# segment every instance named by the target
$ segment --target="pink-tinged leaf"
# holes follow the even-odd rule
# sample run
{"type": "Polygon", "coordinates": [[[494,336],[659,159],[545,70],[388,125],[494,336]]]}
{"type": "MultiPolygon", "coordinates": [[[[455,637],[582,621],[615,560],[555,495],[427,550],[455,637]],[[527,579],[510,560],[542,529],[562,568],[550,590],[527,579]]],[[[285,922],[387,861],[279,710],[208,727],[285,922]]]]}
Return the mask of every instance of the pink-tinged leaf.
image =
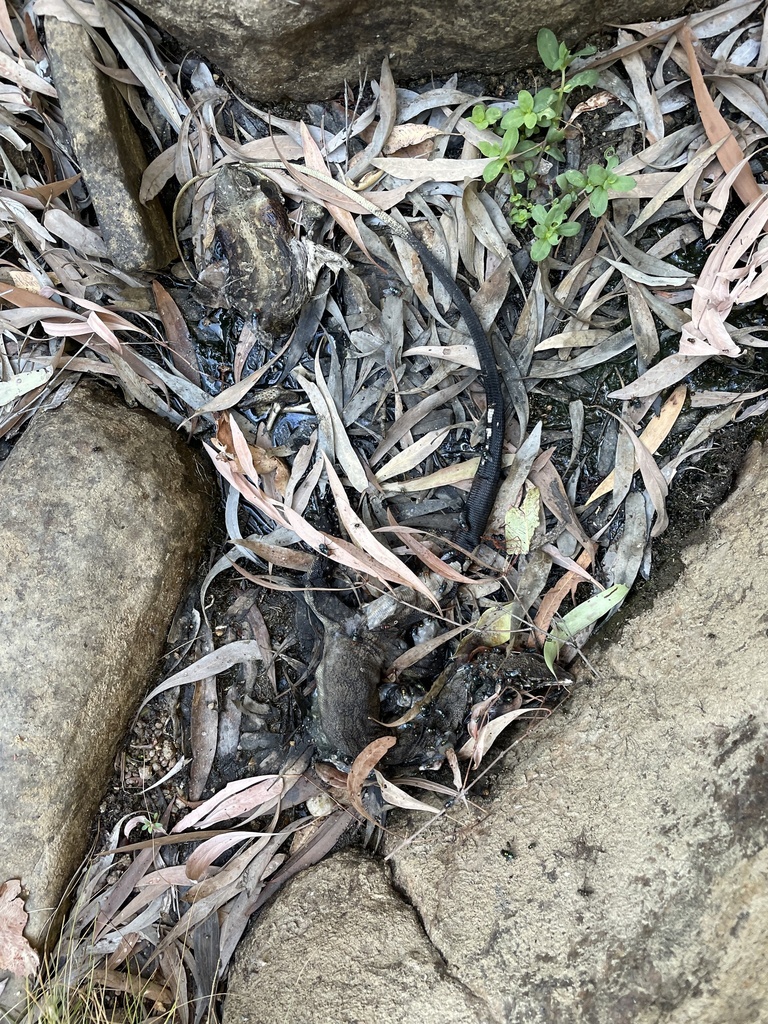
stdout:
{"type": "Polygon", "coordinates": [[[696,284],[691,305],[691,321],[684,325],[680,345],[680,353],[686,355],[719,355],[738,356],[740,351],[727,330],[725,322],[734,304],[742,300],[739,294],[741,281],[748,279],[751,285],[757,269],[762,263],[762,255],[758,252],[744,269],[737,266],[763,235],[768,219],[768,194],[762,192],[758,199],[745,208],[710,252],[696,284]]]}
{"type": "MultiPolygon", "coordinates": [[[[361,237],[352,213],[326,200],[325,205],[327,210],[344,231],[358,246],[367,258],[374,262],[367,249],[361,237]]],[[[306,166],[328,176],[332,181],[332,176],[317,145],[307,129],[303,121],[301,127],[301,136],[306,166]]]]}
{"type": "Polygon", "coordinates": [[[429,599],[432,604],[439,608],[439,603],[423,581],[375,537],[351,507],[341,482],[332,465],[322,452],[326,470],[340,520],[358,548],[370,556],[377,568],[373,570],[380,578],[408,586],[429,599]]]}
{"type": "Polygon", "coordinates": [[[21,978],[33,976],[39,965],[39,956],[22,933],[29,919],[21,895],[21,884],[19,880],[12,879],[5,882],[0,888],[0,970],[9,971],[15,976],[21,978]]]}
{"type": "Polygon", "coordinates": [[[173,833],[178,833],[193,827],[198,828],[208,827],[214,823],[251,813],[255,809],[267,802],[271,803],[284,792],[284,783],[279,775],[266,775],[234,781],[186,815],[173,827],[173,833]]]}
{"type": "MultiPolygon", "coordinates": [[[[697,106],[708,137],[712,144],[724,140],[717,154],[718,160],[726,172],[743,160],[745,155],[725,119],[715,105],[702,75],[694,49],[690,27],[685,23],[676,31],[688,59],[688,69],[697,106]]],[[[752,173],[749,164],[745,164],[734,183],[734,187],[742,202],[749,205],[763,194],[752,173]]]]}
{"type": "Polygon", "coordinates": [[[473,767],[478,768],[485,754],[501,733],[508,726],[526,714],[536,713],[541,709],[533,708],[523,708],[503,714],[488,722],[479,729],[476,738],[470,738],[457,753],[459,758],[464,759],[472,758],[473,767]]]}

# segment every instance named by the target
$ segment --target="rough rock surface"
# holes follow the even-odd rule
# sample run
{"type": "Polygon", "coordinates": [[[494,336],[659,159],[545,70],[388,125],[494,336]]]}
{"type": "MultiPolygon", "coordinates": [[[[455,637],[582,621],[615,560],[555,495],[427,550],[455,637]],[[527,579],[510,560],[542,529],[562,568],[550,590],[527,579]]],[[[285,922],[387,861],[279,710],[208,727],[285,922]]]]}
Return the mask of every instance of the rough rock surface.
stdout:
{"type": "Polygon", "coordinates": [[[181,437],[156,417],[127,407],[107,390],[79,388],[55,412],[39,413],[0,470],[0,699],[2,709],[0,747],[0,881],[17,877],[30,892],[28,938],[37,942],[90,842],[90,827],[112,771],[114,754],[139,700],[154,677],[171,616],[198,561],[210,520],[211,504],[205,474],[181,437]]]}
{"type": "Polygon", "coordinates": [[[84,26],[65,22],[49,15],[45,20],[46,46],[63,114],[84,176],[109,256],[115,265],[127,272],[164,268],[175,256],[176,251],[167,221],[158,200],[143,205],[139,198],[139,188],[146,160],[139,138],[130,121],[126,106],[111,80],[94,65],[98,57],[84,26]]]}
{"type": "Polygon", "coordinates": [[[285,893],[261,915],[258,927],[242,942],[236,954],[224,1016],[224,1024],[273,1024],[276,1020],[298,1024],[356,1024],[360,1022],[411,1022],[422,1024],[484,1024],[481,1002],[475,1000],[445,971],[444,964],[424,934],[414,912],[393,891],[382,863],[349,851],[339,855],[294,879],[285,893]]]}
{"type": "MultiPolygon", "coordinates": [[[[412,905],[448,976],[470,1000],[464,1017],[508,1024],[755,1024],[768,1019],[768,977],[764,968],[768,919],[768,701],[768,618],[764,569],[768,536],[768,455],[757,455],[741,485],[681,557],[679,579],[639,611],[631,609],[616,635],[589,654],[598,677],[584,674],[567,709],[537,728],[507,759],[479,819],[456,808],[393,857],[395,885],[412,905]]],[[[313,902],[311,873],[278,897],[269,917],[256,922],[242,956],[251,965],[233,976],[231,1002],[252,1007],[247,1021],[394,1019],[406,1024],[423,1020],[413,992],[393,1017],[359,1014],[346,995],[368,987],[371,1000],[402,985],[398,970],[382,976],[375,957],[345,959],[337,970],[336,937],[344,927],[344,950],[387,948],[392,900],[350,928],[366,886],[352,889],[351,854],[324,865],[326,886],[341,866],[335,898],[313,902]],[[311,931],[295,930],[281,952],[274,941],[284,923],[308,914],[317,915],[311,931]],[[322,966],[304,976],[300,964],[326,962],[322,1009],[311,1010],[322,966]],[[245,995],[245,969],[254,982],[245,995]]],[[[421,996],[424,1006],[432,999],[425,981],[421,996]]]]}
{"type": "Polygon", "coordinates": [[[314,0],[313,4],[268,0],[240,0],[235,11],[227,0],[187,0],[183,5],[166,0],[140,0],[135,4],[165,30],[213,61],[259,101],[290,99],[315,101],[334,96],[347,80],[355,89],[361,76],[378,77],[383,58],[388,56],[397,82],[424,76],[450,76],[458,70],[502,74],[521,69],[532,61],[539,66],[535,43],[537,30],[545,24],[572,44],[609,23],[634,22],[657,16],[670,18],[684,9],[680,1],[659,4],[653,0],[619,0],[611,5],[561,0],[542,9],[541,4],[489,2],[485,0],[394,0],[382,5],[362,0],[314,0]]]}

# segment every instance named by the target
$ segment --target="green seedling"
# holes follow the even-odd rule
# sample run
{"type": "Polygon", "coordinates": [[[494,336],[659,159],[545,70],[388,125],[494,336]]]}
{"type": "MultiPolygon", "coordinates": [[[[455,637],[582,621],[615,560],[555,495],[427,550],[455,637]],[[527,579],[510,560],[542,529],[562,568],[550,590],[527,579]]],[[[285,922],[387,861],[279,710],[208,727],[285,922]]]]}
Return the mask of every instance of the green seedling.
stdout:
{"type": "Polygon", "coordinates": [[[560,194],[556,196],[550,184],[550,201],[541,198],[541,167],[543,158],[560,164],[566,160],[559,146],[565,137],[564,110],[567,96],[577,88],[592,87],[597,83],[598,73],[594,70],[580,71],[568,78],[568,71],[575,60],[595,53],[595,47],[586,47],[572,53],[547,27],[538,32],[537,45],[542,62],[549,71],[561,75],[556,87],[545,87],[534,93],[521,89],[515,106],[505,112],[498,106],[475,105],[469,120],[480,129],[493,131],[499,137],[498,141],[480,140],[477,147],[489,160],[482,177],[488,184],[504,174],[509,176],[512,186],[509,198],[509,220],[514,226],[532,230],[531,258],[537,262],[547,258],[563,237],[576,235],[580,229],[578,223],[567,221],[568,213],[576,200],[588,196],[590,213],[596,218],[606,213],[610,192],[627,192],[636,185],[632,177],[614,173],[619,161],[613,150],[606,151],[606,164],[592,163],[585,173],[572,169],[557,175],[555,181],[560,194]]]}

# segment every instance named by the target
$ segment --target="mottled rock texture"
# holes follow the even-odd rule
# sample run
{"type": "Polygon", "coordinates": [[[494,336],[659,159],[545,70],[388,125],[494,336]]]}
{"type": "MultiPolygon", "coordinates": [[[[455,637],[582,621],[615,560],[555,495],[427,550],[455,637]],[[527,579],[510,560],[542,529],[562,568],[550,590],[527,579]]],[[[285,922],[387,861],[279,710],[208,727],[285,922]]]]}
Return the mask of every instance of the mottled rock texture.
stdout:
{"type": "Polygon", "coordinates": [[[764,968],[768,922],[768,668],[768,617],[764,568],[768,551],[768,460],[757,448],[739,488],[680,556],[678,577],[668,589],[633,606],[611,638],[588,652],[596,676],[582,672],[568,707],[534,730],[507,758],[478,817],[455,807],[391,858],[395,888],[387,896],[377,867],[348,853],[296,879],[252,929],[232,981],[228,1024],[289,1019],[314,1024],[377,1019],[419,1024],[441,1006],[433,969],[403,976],[412,957],[406,942],[398,965],[390,957],[393,922],[418,915],[423,931],[418,947],[423,963],[437,964],[452,996],[466,998],[465,1010],[450,1009],[445,1019],[483,1020],[499,1024],[751,1024],[768,1019],[768,976],[764,968]],[[393,1008],[368,1014],[359,1008],[365,990],[373,1001],[389,993],[393,1008]]]}
{"type": "Polygon", "coordinates": [[[382,862],[348,851],[293,879],[287,892],[262,914],[257,926],[241,944],[236,955],[223,1024],[273,1024],[276,1020],[299,1024],[352,1024],[356,1022],[418,1022],[422,1024],[484,1024],[488,1019],[481,1004],[445,971],[441,958],[425,936],[415,913],[392,889],[382,862]]]}
{"type": "Polygon", "coordinates": [[[537,30],[546,25],[573,44],[610,23],[635,22],[658,16],[670,18],[683,10],[683,3],[660,4],[651,0],[618,0],[614,3],[585,3],[568,0],[546,5],[479,0],[395,0],[383,5],[363,0],[314,0],[313,4],[268,0],[242,0],[235,6],[222,0],[187,0],[183,5],[163,0],[141,0],[136,5],[172,35],[199,51],[240,83],[246,92],[262,101],[287,98],[315,101],[334,96],[347,80],[355,90],[362,76],[378,78],[383,58],[389,57],[396,82],[427,76],[448,77],[458,71],[505,75],[534,63],[540,67],[535,45],[537,30]]]}
{"type": "Polygon", "coordinates": [[[113,81],[95,66],[98,56],[83,25],[65,22],[49,15],[45,20],[46,45],[65,123],[70,134],[110,258],[115,265],[126,272],[163,268],[176,256],[176,250],[168,223],[158,200],[143,204],[139,198],[141,178],[146,165],[146,157],[125,105],[113,81]]]}
{"type": "Polygon", "coordinates": [[[0,880],[18,877],[29,892],[27,937],[39,943],[70,879],[91,842],[91,826],[112,772],[115,753],[136,706],[155,677],[170,620],[200,556],[211,518],[211,486],[191,450],[172,428],[144,411],[127,408],[112,392],[80,385],[58,410],[38,413],[0,471],[0,723],[0,880]]]}

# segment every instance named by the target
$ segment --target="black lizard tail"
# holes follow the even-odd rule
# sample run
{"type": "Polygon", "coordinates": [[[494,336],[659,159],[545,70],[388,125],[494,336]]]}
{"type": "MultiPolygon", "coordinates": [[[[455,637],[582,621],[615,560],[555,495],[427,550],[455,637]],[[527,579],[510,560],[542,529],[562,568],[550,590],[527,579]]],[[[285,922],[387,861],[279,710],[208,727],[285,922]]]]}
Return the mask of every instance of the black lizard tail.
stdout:
{"type": "Polygon", "coordinates": [[[456,545],[471,551],[477,546],[490,515],[500,482],[504,428],[504,404],[501,380],[489,339],[474,309],[446,268],[424,243],[403,228],[398,234],[412,247],[423,263],[438,279],[448,292],[464,320],[477,352],[486,398],[486,418],[484,438],[480,453],[480,462],[465,505],[465,525],[456,536],[456,545]]]}

